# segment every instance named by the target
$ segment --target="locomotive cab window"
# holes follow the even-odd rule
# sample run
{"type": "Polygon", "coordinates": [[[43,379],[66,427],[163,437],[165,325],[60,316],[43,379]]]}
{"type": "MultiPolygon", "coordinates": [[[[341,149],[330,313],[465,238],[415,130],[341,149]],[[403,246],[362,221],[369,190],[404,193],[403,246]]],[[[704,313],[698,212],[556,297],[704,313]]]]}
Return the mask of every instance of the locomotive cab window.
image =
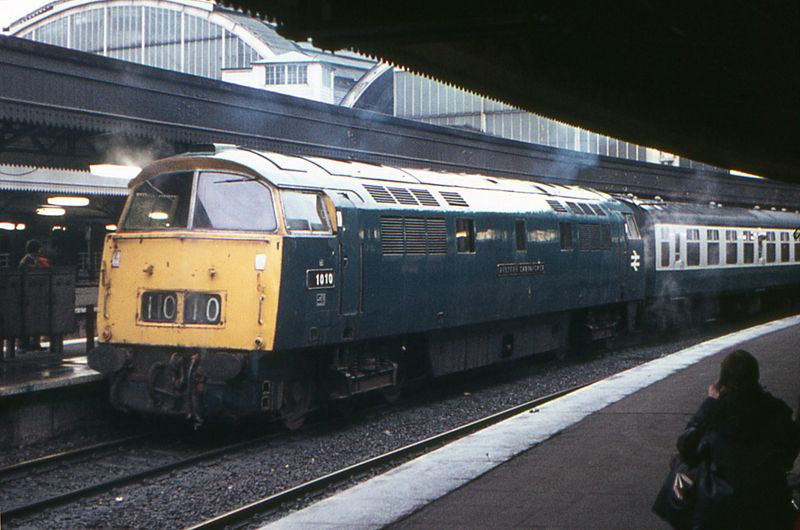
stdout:
{"type": "Polygon", "coordinates": [[[632,214],[624,213],[623,215],[625,219],[625,232],[628,239],[641,239],[641,237],[639,229],[635,219],[632,214]]]}
{"type": "Polygon", "coordinates": [[[281,198],[286,227],[291,232],[321,232],[330,233],[331,229],[324,198],[321,193],[290,190],[281,190],[281,198]]]}
{"type": "Polygon", "coordinates": [[[122,230],[185,229],[204,229],[273,231],[277,226],[270,189],[262,182],[250,176],[209,171],[193,172],[184,171],[159,175],[139,184],[131,197],[121,226],[122,230]]]}
{"type": "Polygon", "coordinates": [[[121,229],[140,230],[165,229],[179,229],[188,227],[189,209],[194,172],[176,172],[159,175],[143,182],[137,186],[132,195],[121,224],[121,229]]]}
{"type": "Polygon", "coordinates": [[[272,231],[277,228],[277,224],[272,201],[271,191],[264,183],[252,177],[236,174],[213,172],[200,172],[198,177],[194,211],[192,224],[194,228],[206,229],[272,231]]]}

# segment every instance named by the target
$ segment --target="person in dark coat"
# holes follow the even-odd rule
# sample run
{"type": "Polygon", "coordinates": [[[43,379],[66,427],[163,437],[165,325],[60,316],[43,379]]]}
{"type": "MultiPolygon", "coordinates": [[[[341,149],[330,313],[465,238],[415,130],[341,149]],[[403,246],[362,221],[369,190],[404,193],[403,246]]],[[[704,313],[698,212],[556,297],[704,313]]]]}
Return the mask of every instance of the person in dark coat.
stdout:
{"type": "Polygon", "coordinates": [[[692,529],[790,529],[793,517],[786,474],[791,468],[800,448],[800,426],[792,420],[792,411],[789,406],[763,389],[759,383],[759,368],[757,360],[746,350],[735,350],[722,361],[719,382],[709,385],[708,396],[678,439],[677,445],[681,456],[690,467],[697,467],[696,502],[692,518],[692,529]]]}
{"type": "Polygon", "coordinates": [[[20,261],[18,267],[20,270],[24,269],[47,268],[51,266],[50,262],[46,257],[42,255],[42,251],[43,247],[41,242],[35,239],[32,239],[26,242],[25,249],[26,253],[20,261]]]}

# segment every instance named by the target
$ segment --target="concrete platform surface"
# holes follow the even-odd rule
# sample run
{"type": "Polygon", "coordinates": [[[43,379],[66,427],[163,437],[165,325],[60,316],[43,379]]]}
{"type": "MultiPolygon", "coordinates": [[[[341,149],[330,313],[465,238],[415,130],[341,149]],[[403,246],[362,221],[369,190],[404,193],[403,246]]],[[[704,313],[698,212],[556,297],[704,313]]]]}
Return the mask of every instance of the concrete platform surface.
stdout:
{"type": "Polygon", "coordinates": [[[103,376],[88,367],[85,356],[65,359],[58,364],[45,363],[41,366],[32,367],[25,364],[13,365],[6,363],[0,366],[0,398],[17,395],[27,394],[78,385],[103,380],[103,376]]]}
{"type": "Polygon", "coordinates": [[[271,529],[320,528],[589,528],[669,528],[649,510],[675,452],[675,439],[705,397],[708,385],[718,378],[719,364],[726,353],[740,346],[751,351],[761,362],[761,382],[771,392],[796,408],[800,389],[800,316],[794,316],[727,335],[630,369],[551,403],[453,443],[266,526],[271,529]]]}

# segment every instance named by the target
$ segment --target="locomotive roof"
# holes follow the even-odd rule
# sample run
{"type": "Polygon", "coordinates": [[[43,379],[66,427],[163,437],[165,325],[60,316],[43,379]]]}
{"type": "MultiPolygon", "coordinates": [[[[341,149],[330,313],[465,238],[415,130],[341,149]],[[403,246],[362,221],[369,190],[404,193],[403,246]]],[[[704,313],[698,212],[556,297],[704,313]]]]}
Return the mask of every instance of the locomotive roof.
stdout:
{"type": "Polygon", "coordinates": [[[452,173],[415,168],[404,168],[310,156],[297,156],[217,145],[214,153],[187,154],[156,162],[143,170],[132,186],[163,171],[173,170],[170,166],[181,165],[199,157],[217,165],[225,161],[263,177],[278,187],[313,188],[352,192],[362,199],[366,207],[395,208],[406,208],[410,205],[421,206],[434,206],[438,201],[429,203],[417,197],[409,202],[392,198],[395,192],[406,197],[419,191],[436,190],[443,198],[438,205],[444,208],[453,206],[464,209],[514,210],[551,210],[545,200],[556,200],[600,202],[613,201],[612,196],[582,187],[544,184],[531,181],[463,173],[452,173]],[[503,197],[483,192],[501,192],[503,197]]]}

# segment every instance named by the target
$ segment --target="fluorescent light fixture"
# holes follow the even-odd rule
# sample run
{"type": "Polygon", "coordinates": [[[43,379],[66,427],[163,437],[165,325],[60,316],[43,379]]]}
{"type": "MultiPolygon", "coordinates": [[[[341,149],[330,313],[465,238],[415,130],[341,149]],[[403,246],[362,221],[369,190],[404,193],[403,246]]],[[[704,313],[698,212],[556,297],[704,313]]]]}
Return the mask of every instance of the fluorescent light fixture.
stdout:
{"type": "Polygon", "coordinates": [[[737,176],[751,178],[760,179],[764,179],[761,176],[741,171],[731,169],[729,172],[732,176],[737,176]]]}
{"type": "Polygon", "coordinates": [[[36,214],[44,216],[63,216],[66,212],[64,208],[58,207],[51,207],[45,206],[36,209],[36,214]]]}
{"type": "Polygon", "coordinates": [[[0,230],[4,230],[11,231],[15,230],[15,223],[9,222],[0,222],[0,230]]]}
{"type": "Polygon", "coordinates": [[[25,230],[27,227],[25,223],[17,223],[15,227],[16,230],[21,231],[25,230]]]}
{"type": "Polygon", "coordinates": [[[118,227],[116,224],[107,224],[106,226],[105,224],[105,229],[108,231],[117,231],[118,227]]]}
{"type": "Polygon", "coordinates": [[[131,166],[111,164],[93,164],[89,166],[91,173],[98,176],[115,178],[132,179],[141,171],[141,168],[136,166],[131,166]]]}
{"type": "Polygon", "coordinates": [[[154,211],[155,212],[150,212],[148,215],[149,218],[155,220],[165,220],[169,218],[168,214],[166,212],[154,211]]]}
{"type": "Polygon", "coordinates": [[[49,197],[46,202],[50,205],[72,207],[82,207],[87,206],[90,202],[88,198],[84,197],[57,196],[55,197],[49,197]]]}

